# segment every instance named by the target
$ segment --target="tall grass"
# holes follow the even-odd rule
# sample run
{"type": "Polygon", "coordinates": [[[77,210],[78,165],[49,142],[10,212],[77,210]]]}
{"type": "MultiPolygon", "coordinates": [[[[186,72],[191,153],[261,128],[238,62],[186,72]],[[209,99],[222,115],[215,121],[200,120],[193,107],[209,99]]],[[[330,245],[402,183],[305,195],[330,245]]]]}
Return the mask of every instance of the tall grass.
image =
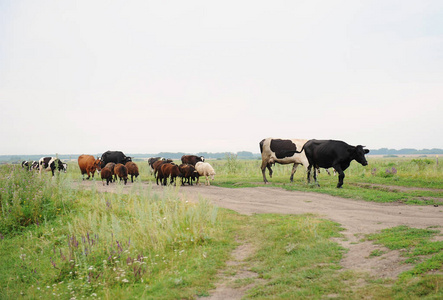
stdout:
{"type": "Polygon", "coordinates": [[[0,235],[10,235],[18,233],[22,231],[27,227],[33,225],[38,225],[46,221],[52,220],[62,213],[69,213],[71,206],[73,194],[68,191],[62,177],[57,176],[48,180],[47,174],[39,174],[35,172],[29,172],[16,166],[6,165],[1,167],[0,172],[0,212],[1,216],[0,221],[0,235]]]}
{"type": "Polygon", "coordinates": [[[71,188],[69,183],[60,178],[26,172],[18,168],[6,168],[1,170],[5,181],[6,192],[2,193],[2,206],[5,212],[0,221],[4,230],[0,247],[0,252],[5,263],[0,265],[0,298],[17,298],[19,292],[27,298],[52,297],[78,297],[133,298],[134,294],[145,293],[157,297],[179,293],[185,298],[207,289],[210,279],[201,274],[214,274],[234,245],[232,235],[225,223],[220,221],[224,214],[203,199],[197,203],[190,203],[173,188],[168,188],[160,195],[150,189],[143,191],[134,184],[134,190],[129,194],[99,193],[95,191],[79,191],[71,188]],[[37,214],[42,214],[42,220],[30,227],[20,226],[21,212],[26,209],[28,201],[40,203],[37,214]],[[136,285],[130,296],[125,294],[127,287],[136,285]],[[187,286],[187,280],[194,277],[192,286],[187,286]],[[34,193],[42,196],[27,199],[34,193]],[[7,227],[12,223],[20,225],[7,227]],[[16,210],[8,211],[11,206],[16,210]],[[15,219],[11,217],[13,211],[15,219]]]}

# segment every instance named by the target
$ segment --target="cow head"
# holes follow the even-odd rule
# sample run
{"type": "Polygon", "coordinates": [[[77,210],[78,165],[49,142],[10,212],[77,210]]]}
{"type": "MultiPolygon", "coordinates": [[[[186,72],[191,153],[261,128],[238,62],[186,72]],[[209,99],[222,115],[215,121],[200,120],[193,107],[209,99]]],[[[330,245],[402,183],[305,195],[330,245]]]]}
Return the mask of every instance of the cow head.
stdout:
{"type": "Polygon", "coordinates": [[[369,153],[369,150],[363,148],[366,146],[358,145],[354,147],[351,147],[350,151],[353,159],[354,159],[358,162],[364,166],[368,165],[368,163],[365,157],[365,154],[369,153]]]}
{"type": "Polygon", "coordinates": [[[100,158],[97,158],[94,163],[94,165],[93,165],[97,172],[97,173],[101,173],[100,172],[102,168],[101,163],[102,165],[102,162],[100,158]]]}

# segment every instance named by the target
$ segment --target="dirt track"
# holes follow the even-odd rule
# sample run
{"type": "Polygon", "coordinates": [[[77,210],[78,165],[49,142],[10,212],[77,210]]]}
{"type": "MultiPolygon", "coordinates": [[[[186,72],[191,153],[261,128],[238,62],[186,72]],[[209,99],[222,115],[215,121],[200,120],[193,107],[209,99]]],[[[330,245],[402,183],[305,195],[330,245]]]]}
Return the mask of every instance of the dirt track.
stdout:
{"type": "MultiPolygon", "coordinates": [[[[369,254],[375,249],[381,248],[369,242],[359,242],[363,234],[374,233],[382,229],[402,225],[418,228],[426,228],[432,226],[438,226],[443,227],[443,207],[425,206],[413,206],[401,204],[383,204],[343,198],[310,192],[287,191],[279,188],[264,187],[232,189],[201,185],[180,187],[179,192],[184,194],[189,201],[197,201],[199,197],[208,199],[217,206],[230,209],[246,215],[258,213],[297,214],[311,213],[338,223],[345,229],[344,233],[345,239],[337,241],[349,250],[342,261],[343,268],[366,272],[379,277],[395,277],[410,266],[398,263],[403,260],[397,252],[391,251],[381,257],[368,259],[369,254]]],[[[82,181],[79,186],[86,188],[90,188],[95,185],[98,191],[114,192],[118,188],[124,192],[130,192],[131,184],[117,187],[113,184],[109,186],[104,186],[99,182],[92,182],[82,181]]],[[[154,191],[162,193],[164,188],[159,186],[142,183],[143,188],[150,188],[154,191]]],[[[222,299],[224,295],[220,295],[212,299],[222,299]]]]}

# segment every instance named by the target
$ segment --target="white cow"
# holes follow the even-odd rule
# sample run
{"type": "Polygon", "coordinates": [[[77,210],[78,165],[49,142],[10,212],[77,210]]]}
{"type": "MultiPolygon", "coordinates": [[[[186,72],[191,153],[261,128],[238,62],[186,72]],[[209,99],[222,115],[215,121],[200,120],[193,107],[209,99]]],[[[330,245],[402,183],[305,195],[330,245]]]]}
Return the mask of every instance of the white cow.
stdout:
{"type": "MultiPolygon", "coordinates": [[[[209,163],[205,162],[197,162],[195,166],[196,171],[198,172],[200,176],[205,176],[206,178],[205,185],[210,185],[209,177],[211,177],[211,180],[214,180],[214,175],[216,175],[216,174],[213,168],[209,163]]],[[[197,179],[197,186],[199,183],[199,176],[197,179]]]]}

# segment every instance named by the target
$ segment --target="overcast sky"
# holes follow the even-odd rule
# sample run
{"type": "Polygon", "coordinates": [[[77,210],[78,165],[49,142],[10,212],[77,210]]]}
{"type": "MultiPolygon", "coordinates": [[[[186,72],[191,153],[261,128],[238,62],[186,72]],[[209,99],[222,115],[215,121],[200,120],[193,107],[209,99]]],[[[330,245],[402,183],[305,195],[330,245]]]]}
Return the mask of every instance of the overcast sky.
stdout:
{"type": "Polygon", "coordinates": [[[39,1],[1,0],[0,8],[0,154],[93,154],[111,150],[121,150],[127,153],[251,151],[258,154],[260,140],[267,137],[343,140],[352,145],[362,144],[371,149],[386,148],[443,148],[443,0],[355,1],[240,1],[39,1]]]}

